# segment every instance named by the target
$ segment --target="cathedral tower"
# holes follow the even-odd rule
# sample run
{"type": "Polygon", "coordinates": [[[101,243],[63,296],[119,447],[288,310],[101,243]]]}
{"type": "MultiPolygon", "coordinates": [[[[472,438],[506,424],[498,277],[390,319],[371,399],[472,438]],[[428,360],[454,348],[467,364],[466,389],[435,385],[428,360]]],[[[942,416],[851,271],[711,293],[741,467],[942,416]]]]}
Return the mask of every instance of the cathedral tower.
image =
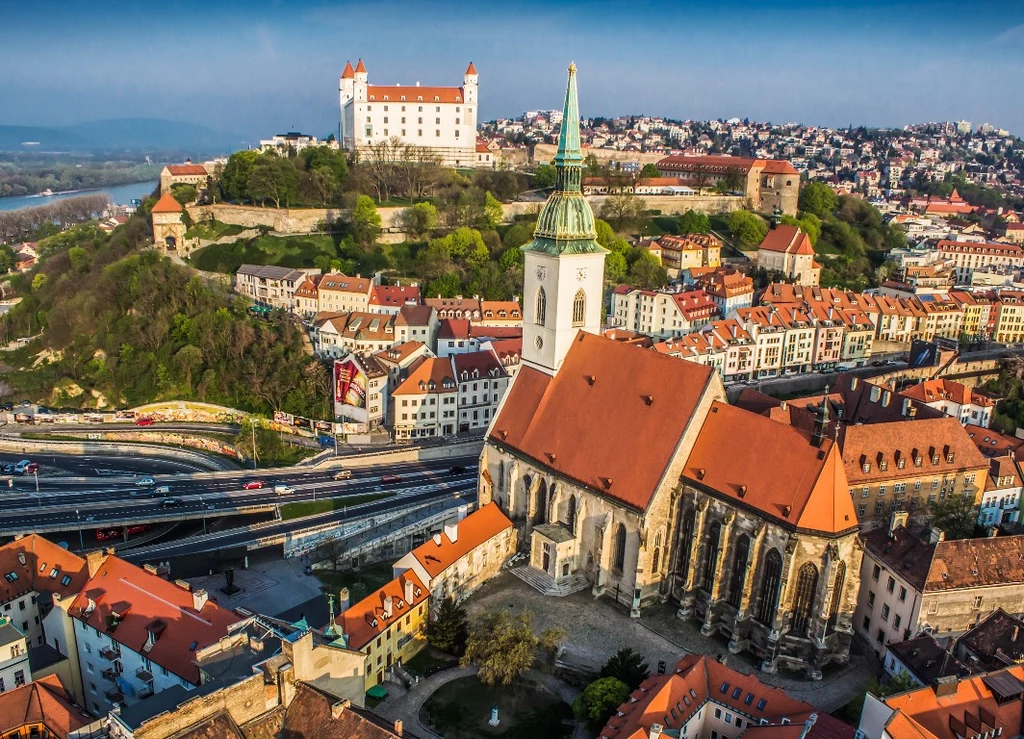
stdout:
{"type": "Polygon", "coordinates": [[[571,63],[555,164],[557,176],[555,189],[546,202],[539,216],[533,240],[521,248],[525,253],[523,362],[551,375],[559,369],[577,331],[600,334],[605,250],[597,243],[594,214],[582,191],[583,158],[581,152],[575,64],[571,63]]]}

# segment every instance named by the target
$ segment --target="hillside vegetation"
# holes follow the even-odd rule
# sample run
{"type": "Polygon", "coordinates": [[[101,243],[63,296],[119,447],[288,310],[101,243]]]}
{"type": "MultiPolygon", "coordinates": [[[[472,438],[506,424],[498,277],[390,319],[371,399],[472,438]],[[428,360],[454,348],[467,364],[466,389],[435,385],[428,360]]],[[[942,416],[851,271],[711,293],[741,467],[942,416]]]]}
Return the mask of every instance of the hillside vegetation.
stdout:
{"type": "Polygon", "coordinates": [[[48,255],[32,274],[14,276],[13,285],[24,300],[0,320],[0,341],[40,334],[27,348],[3,356],[13,369],[6,378],[13,387],[12,395],[64,406],[94,406],[99,395],[115,406],[134,405],[167,399],[197,399],[264,413],[276,410],[327,417],[331,381],[325,367],[305,354],[300,328],[281,315],[265,321],[247,316],[246,302],[218,283],[210,282],[145,246],[150,242],[147,212],[141,212],[109,237],[91,226],[82,226],[40,242],[41,251],[48,255]]]}

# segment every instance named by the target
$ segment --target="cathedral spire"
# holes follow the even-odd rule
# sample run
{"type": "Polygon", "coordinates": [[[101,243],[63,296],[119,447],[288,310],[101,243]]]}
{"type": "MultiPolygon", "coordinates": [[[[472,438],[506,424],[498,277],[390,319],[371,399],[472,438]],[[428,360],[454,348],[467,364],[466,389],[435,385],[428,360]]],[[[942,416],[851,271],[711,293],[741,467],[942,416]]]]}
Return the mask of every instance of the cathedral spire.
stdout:
{"type": "Polygon", "coordinates": [[[568,69],[568,79],[557,151],[554,161],[559,174],[557,190],[579,190],[581,178],[568,176],[571,168],[580,171],[583,159],[581,152],[578,100],[576,77],[576,65],[572,62],[568,69]]]}

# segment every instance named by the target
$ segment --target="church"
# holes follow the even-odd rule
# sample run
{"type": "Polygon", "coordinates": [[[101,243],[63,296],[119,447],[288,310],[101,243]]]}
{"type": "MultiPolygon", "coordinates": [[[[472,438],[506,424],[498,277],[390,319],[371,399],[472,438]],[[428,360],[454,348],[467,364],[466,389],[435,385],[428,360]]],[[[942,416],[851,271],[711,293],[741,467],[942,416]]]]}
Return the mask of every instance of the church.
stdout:
{"type": "Polygon", "coordinates": [[[595,597],[611,597],[638,618],[643,608],[656,603],[673,603],[680,618],[694,621],[705,634],[723,634],[732,652],[749,651],[761,659],[763,670],[798,669],[817,679],[824,664],[848,660],[860,559],[856,518],[837,445],[827,437],[828,419],[820,419],[812,432],[792,425],[782,408],[761,416],[729,405],[714,369],[614,341],[601,335],[605,250],[597,243],[594,214],[583,194],[576,67],[570,67],[555,166],[557,183],[539,216],[533,240],[525,245],[523,365],[489,427],[481,456],[480,505],[493,501],[518,526],[520,546],[528,551],[529,582],[546,594],[565,594],[588,586],[595,597]]]}

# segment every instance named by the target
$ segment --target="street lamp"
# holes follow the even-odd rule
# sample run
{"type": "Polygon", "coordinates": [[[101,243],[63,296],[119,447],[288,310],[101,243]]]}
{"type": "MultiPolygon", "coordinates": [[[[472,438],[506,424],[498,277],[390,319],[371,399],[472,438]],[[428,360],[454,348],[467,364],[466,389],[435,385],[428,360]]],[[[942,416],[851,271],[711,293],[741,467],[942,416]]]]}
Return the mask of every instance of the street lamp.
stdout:
{"type": "Polygon", "coordinates": [[[84,549],[84,539],[81,524],[80,513],[79,509],[75,508],[76,518],[78,522],[78,527],[80,538],[80,551],[84,549]]]}
{"type": "Polygon", "coordinates": [[[34,470],[33,474],[34,474],[36,492],[38,493],[39,492],[38,471],[39,470],[34,470]]]}
{"type": "Polygon", "coordinates": [[[257,465],[256,460],[256,445],[255,430],[256,422],[255,418],[250,418],[250,422],[252,426],[252,432],[253,454],[253,467],[255,471],[257,465]]]}

